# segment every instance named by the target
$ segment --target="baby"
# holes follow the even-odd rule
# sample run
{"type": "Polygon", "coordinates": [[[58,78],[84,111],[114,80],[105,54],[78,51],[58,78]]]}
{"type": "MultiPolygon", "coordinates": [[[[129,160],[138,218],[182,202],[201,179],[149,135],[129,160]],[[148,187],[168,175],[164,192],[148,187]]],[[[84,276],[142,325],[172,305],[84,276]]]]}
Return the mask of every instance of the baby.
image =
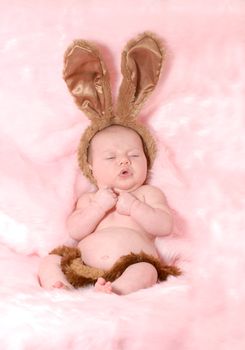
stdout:
{"type": "MultiPolygon", "coordinates": [[[[113,125],[97,132],[90,142],[88,154],[88,163],[97,186],[97,191],[83,194],[78,200],[75,211],[69,216],[67,224],[70,236],[78,242],[78,247],[81,251],[83,260],[86,265],[106,270],[110,269],[117,260],[122,256],[132,253],[138,254],[142,252],[159,259],[155,243],[156,237],[170,235],[172,228],[172,216],[163,193],[158,188],[145,184],[148,172],[147,165],[147,160],[141,138],[137,132],[132,129],[118,125],[113,125]]],[[[116,281],[110,282],[100,276],[94,286],[95,290],[108,293],[114,293],[122,295],[153,286],[158,281],[158,273],[155,267],[146,261],[129,265],[116,281]]],[[[73,288],[66,279],[60,267],[61,256],[52,254],[43,259],[39,272],[40,283],[45,288],[73,288]]]]}
{"type": "Polygon", "coordinates": [[[145,32],[128,42],[122,53],[121,69],[122,79],[116,103],[113,103],[108,69],[100,51],[93,43],[82,40],[75,40],[65,51],[63,77],[75,102],[89,119],[91,123],[82,135],[78,149],[78,162],[83,173],[97,188],[96,192],[86,193],[79,198],[75,210],[68,219],[68,230],[72,238],[78,242],[77,248],[65,247],[58,248],[42,261],[39,272],[40,284],[46,288],[65,288],[80,287],[89,283],[95,284],[95,290],[108,293],[127,294],[153,285],[159,280],[165,280],[169,274],[176,275],[180,273],[177,267],[166,265],[160,261],[155,244],[155,237],[170,235],[172,228],[172,217],[163,194],[159,189],[146,184],[148,172],[154,162],[156,151],[155,141],[147,127],[137,121],[137,117],[144,103],[157,85],[165,55],[161,40],[153,33],[145,32]],[[74,265],[69,265],[74,254],[74,265]],[[75,265],[79,267],[74,276],[75,265]],[[66,256],[68,250],[72,254],[66,256]]]}

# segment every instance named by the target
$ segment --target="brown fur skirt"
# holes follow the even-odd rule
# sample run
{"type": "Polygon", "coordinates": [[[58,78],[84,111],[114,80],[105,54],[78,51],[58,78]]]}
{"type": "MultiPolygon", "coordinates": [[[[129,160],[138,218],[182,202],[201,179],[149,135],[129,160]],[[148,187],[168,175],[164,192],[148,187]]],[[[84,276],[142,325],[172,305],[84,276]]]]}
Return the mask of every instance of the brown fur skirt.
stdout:
{"type": "Polygon", "coordinates": [[[162,281],[166,280],[169,275],[177,276],[181,274],[181,271],[175,266],[170,266],[163,263],[158,259],[153,256],[144,253],[136,254],[132,253],[121,257],[115,262],[111,269],[107,271],[89,266],[85,264],[82,260],[80,249],[72,247],[62,246],[57,248],[50,252],[50,254],[54,254],[62,256],[61,263],[61,268],[67,279],[70,284],[77,288],[93,284],[96,282],[99,277],[103,277],[107,281],[113,282],[122,275],[122,274],[130,265],[142,262],[146,262],[152,264],[156,269],[158,273],[158,281],[162,281]]]}

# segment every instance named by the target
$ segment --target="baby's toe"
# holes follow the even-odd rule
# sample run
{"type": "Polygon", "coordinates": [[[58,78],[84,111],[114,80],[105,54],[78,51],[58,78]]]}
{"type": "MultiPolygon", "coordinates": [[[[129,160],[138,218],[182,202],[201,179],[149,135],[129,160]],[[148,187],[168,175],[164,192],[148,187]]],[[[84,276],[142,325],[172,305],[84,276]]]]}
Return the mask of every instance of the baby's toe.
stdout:
{"type": "Polygon", "coordinates": [[[101,285],[105,285],[106,283],[105,279],[101,277],[98,278],[96,283],[100,284],[101,285]]]}
{"type": "Polygon", "coordinates": [[[105,289],[107,293],[111,293],[112,291],[112,287],[111,282],[106,282],[105,287],[105,289]]]}
{"type": "Polygon", "coordinates": [[[58,289],[62,288],[65,288],[65,286],[63,282],[59,281],[58,281],[53,284],[53,288],[60,288],[58,289]]]}

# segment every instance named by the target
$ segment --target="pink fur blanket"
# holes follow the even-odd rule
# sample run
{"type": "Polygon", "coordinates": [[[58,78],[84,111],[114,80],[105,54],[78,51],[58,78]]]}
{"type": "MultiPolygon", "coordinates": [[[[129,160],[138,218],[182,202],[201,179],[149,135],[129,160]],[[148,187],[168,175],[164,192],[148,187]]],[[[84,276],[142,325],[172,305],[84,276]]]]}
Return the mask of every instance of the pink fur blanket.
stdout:
{"type": "Polygon", "coordinates": [[[240,0],[193,0],[153,1],[147,0],[91,1],[71,0],[36,1],[14,0],[10,2],[2,1],[0,7],[1,18],[0,131],[0,292],[0,349],[33,349],[37,350],[74,349],[142,350],[146,349],[191,350],[245,350],[244,322],[245,318],[244,250],[245,142],[244,96],[245,90],[245,2],[240,0]],[[111,80],[115,96],[120,82],[120,53],[127,40],[146,30],[154,31],[164,40],[167,51],[165,67],[157,90],[144,108],[141,118],[152,128],[159,146],[158,156],[152,172],[152,183],[163,189],[175,214],[175,235],[168,239],[159,239],[157,243],[161,254],[169,261],[177,257],[184,274],[179,278],[171,278],[166,282],[124,297],[96,293],[90,288],[73,292],[57,290],[45,291],[38,285],[37,272],[40,258],[48,253],[50,249],[68,240],[65,223],[78,195],[91,187],[78,170],[76,152],[80,136],[89,121],[75,106],[62,79],[63,52],[73,39],[82,38],[97,42],[102,48],[111,71],[111,80]]]}

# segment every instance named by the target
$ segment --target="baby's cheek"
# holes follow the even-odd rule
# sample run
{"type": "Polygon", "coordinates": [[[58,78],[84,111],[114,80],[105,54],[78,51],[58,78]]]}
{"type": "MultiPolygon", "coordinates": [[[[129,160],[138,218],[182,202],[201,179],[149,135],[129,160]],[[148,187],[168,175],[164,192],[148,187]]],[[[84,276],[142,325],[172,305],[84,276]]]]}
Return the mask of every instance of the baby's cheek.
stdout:
{"type": "Polygon", "coordinates": [[[103,186],[107,186],[110,181],[110,175],[109,177],[110,171],[107,166],[103,165],[100,166],[97,166],[93,171],[93,175],[97,182],[99,184],[103,186]]]}

